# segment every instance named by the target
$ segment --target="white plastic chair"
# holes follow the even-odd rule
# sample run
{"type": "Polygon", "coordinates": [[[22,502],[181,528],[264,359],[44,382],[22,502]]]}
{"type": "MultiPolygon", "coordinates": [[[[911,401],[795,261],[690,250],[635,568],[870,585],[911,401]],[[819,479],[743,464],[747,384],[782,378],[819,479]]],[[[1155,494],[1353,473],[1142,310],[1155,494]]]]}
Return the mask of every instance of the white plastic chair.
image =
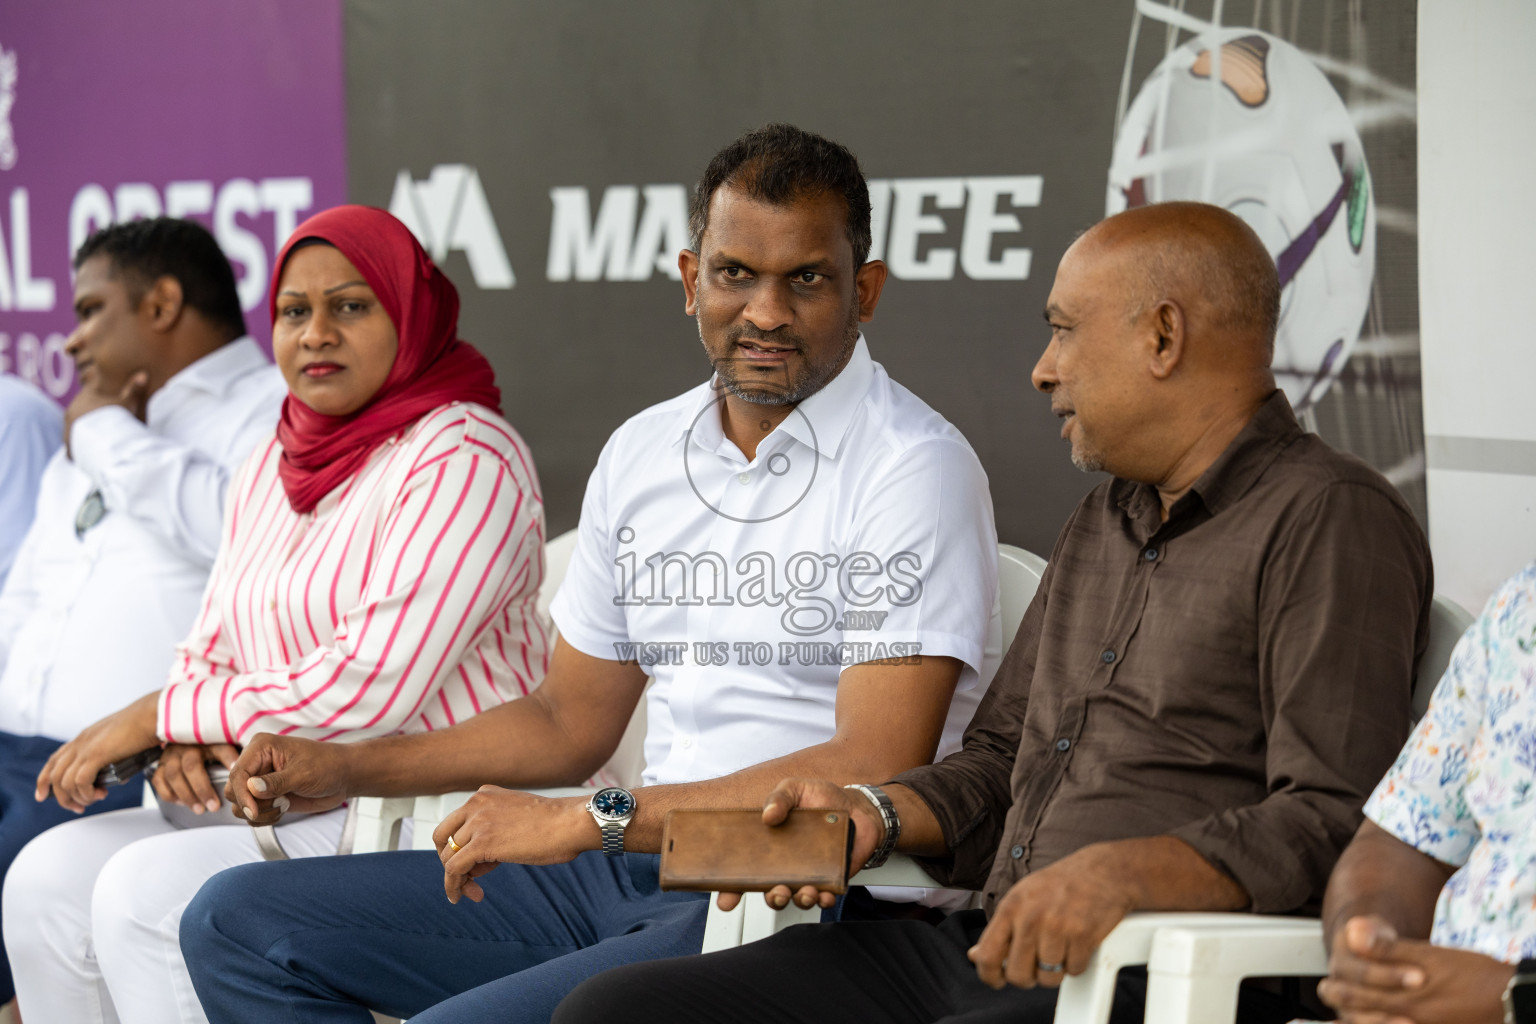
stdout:
{"type": "MultiPolygon", "coordinates": [[[[744,898],[731,912],[720,911],[711,896],[702,950],[707,953],[761,939],[793,925],[820,921],[820,908],[803,909],[792,905],[776,912],[759,897],[744,898]]],[[[1046,565],[1045,559],[1013,545],[999,544],[999,590],[1001,625],[1004,645],[1010,644],[1037,589],[1046,565]]],[[[937,889],[944,888],[909,858],[896,854],[878,869],[859,872],[857,884],[937,889]]]]}
{"type": "MultiPolygon", "coordinates": [[[[1143,913],[1130,915],[1106,939],[1082,975],[1064,977],[1054,1019],[1057,1024],[1105,1024],[1108,1020],[1117,973],[1124,966],[1147,965],[1148,983],[1145,1019],[1160,1024],[1206,1024],[1235,1020],[1239,984],[1246,977],[1307,977],[1327,974],[1328,964],[1319,920],[1238,913],[1143,913]]],[[[1431,611],[1429,639],[1417,671],[1413,695],[1414,717],[1422,715],[1460,637],[1475,618],[1452,600],[1436,594],[1431,611]]]]}

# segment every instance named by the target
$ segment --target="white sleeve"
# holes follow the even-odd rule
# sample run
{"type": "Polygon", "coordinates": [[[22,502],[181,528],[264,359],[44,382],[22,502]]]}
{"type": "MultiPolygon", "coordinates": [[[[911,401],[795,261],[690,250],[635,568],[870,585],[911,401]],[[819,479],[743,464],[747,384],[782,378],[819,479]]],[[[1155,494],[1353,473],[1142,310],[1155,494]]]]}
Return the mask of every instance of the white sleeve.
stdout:
{"type": "Polygon", "coordinates": [[[883,576],[840,581],[848,607],[887,611],[877,632],[870,636],[884,643],[918,644],[921,655],[952,657],[966,665],[957,687],[963,691],[977,684],[988,644],[997,592],[997,540],[988,480],[973,451],[950,438],[924,441],[905,452],[861,495],[858,520],[844,562],[844,571],[855,553],[864,552],[885,569],[883,576]]]}
{"type": "Polygon", "coordinates": [[[227,462],[152,432],[126,409],[108,405],[80,417],[72,427],[70,446],[73,461],[101,490],[107,507],[141,522],[210,567],[219,547],[225,497],[236,467],[271,429],[270,417],[254,416],[236,436],[227,462]]]}

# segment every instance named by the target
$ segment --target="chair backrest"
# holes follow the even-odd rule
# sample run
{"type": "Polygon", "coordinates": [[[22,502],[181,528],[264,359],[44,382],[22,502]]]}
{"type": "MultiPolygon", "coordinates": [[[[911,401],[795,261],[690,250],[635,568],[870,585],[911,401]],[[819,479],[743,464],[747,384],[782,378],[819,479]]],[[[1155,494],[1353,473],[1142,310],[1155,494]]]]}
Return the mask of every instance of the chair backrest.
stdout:
{"type": "Polygon", "coordinates": [[[1412,699],[1413,713],[1415,721],[1425,713],[1435,688],[1447,668],[1453,648],[1475,619],[1473,615],[1449,598],[1436,594],[1433,599],[1430,618],[1428,643],[1418,665],[1412,699]]]}
{"type": "Polygon", "coordinates": [[[1044,559],[1024,549],[1009,544],[999,544],[999,592],[1001,604],[1002,636],[1004,651],[1010,646],[1018,630],[1023,617],[1034,596],[1047,563],[1044,559]]]}
{"type": "Polygon", "coordinates": [[[566,572],[577,543],[578,530],[572,529],[546,541],[544,550],[545,566],[545,575],[537,600],[538,611],[546,615],[566,572]]]}
{"type": "MultiPolygon", "coordinates": [[[[592,779],[602,786],[616,785],[631,788],[638,786],[644,763],[643,748],[646,718],[644,697],[642,696],[619,744],[610,758],[592,779]]],[[[545,576],[537,602],[540,612],[547,615],[549,607],[565,575],[577,544],[578,531],[573,529],[548,540],[545,546],[545,576]]]]}

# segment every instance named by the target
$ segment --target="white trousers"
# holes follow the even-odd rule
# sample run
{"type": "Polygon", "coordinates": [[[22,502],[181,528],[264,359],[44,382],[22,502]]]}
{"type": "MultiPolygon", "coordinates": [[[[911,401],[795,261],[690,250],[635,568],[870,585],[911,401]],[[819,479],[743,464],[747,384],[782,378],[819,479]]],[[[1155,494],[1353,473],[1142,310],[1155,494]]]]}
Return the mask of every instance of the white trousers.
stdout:
{"type": "MultiPolygon", "coordinates": [[[[155,808],[137,808],[98,815],[63,824],[40,835],[21,851],[5,879],[3,899],[4,936],[16,983],[19,1009],[28,1024],[135,1024],[206,1023],[180,952],[179,925],[183,910],[207,879],[225,868],[262,860],[251,827],[236,823],[177,831],[155,808]]],[[[340,809],[278,826],[282,844],[291,857],[335,854],[346,814],[340,809]]]]}

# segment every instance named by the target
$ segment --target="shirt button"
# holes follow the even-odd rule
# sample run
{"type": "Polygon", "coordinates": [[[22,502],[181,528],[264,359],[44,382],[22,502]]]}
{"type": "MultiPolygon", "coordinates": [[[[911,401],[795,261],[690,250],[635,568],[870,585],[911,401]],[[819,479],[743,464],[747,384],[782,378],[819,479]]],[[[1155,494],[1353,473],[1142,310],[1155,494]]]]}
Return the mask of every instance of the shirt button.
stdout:
{"type": "Polygon", "coordinates": [[[684,749],[690,749],[693,745],[693,740],[689,737],[685,737],[680,740],[680,746],[684,749]]]}
{"type": "Polygon", "coordinates": [[[739,474],[737,478],[739,482],[744,485],[750,483],[751,477],[749,473],[744,472],[739,474]]]}
{"type": "Polygon", "coordinates": [[[1066,738],[1061,738],[1055,743],[1056,750],[1060,752],[1067,752],[1071,747],[1072,743],[1070,739],[1066,738]]]}
{"type": "Polygon", "coordinates": [[[1105,649],[1101,655],[1101,660],[1106,664],[1111,664],[1115,662],[1117,656],[1114,650],[1110,649],[1105,649]]]}
{"type": "Polygon", "coordinates": [[[1149,547],[1144,550],[1143,555],[1144,559],[1149,562],[1154,561],[1158,558],[1159,553],[1157,547],[1149,547]]]}
{"type": "Polygon", "coordinates": [[[1014,845],[1010,851],[1010,856],[1016,860],[1021,859],[1024,853],[1023,845],[1014,845]]]}

